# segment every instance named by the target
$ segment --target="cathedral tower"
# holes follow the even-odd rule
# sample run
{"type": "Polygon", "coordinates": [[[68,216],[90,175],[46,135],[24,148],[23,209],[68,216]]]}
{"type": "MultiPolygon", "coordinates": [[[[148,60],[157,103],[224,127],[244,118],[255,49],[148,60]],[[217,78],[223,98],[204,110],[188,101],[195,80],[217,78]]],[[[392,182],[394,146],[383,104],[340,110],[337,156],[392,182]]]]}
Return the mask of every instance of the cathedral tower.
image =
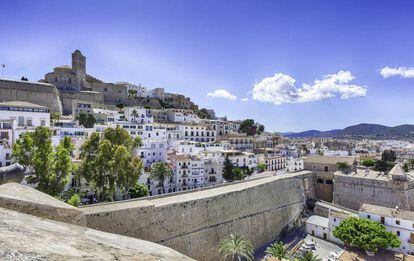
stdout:
{"type": "Polygon", "coordinates": [[[82,76],[86,74],[86,57],[82,55],[80,51],[78,50],[77,50],[73,53],[72,54],[72,69],[77,75],[82,76]]]}

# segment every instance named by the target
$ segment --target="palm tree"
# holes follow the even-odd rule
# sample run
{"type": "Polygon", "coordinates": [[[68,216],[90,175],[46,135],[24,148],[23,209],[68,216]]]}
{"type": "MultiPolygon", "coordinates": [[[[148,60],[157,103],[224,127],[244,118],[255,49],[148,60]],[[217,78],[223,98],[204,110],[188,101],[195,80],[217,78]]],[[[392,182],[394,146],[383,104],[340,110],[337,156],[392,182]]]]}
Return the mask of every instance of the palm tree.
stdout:
{"type": "Polygon", "coordinates": [[[231,234],[229,238],[222,241],[219,245],[219,251],[222,256],[224,261],[228,260],[233,261],[240,261],[244,259],[248,261],[252,261],[254,259],[253,255],[254,249],[251,243],[242,236],[236,235],[231,234]]]}
{"type": "Polygon", "coordinates": [[[306,251],[308,252],[304,252],[301,256],[297,258],[297,261],[321,261],[321,259],[316,255],[314,256],[312,251],[306,251]]]}
{"type": "Polygon", "coordinates": [[[169,178],[173,176],[173,173],[171,169],[167,164],[168,163],[161,162],[157,162],[152,165],[150,176],[150,179],[159,181],[159,186],[162,187],[162,192],[165,193],[164,185],[164,181],[169,178]]]}
{"type": "Polygon", "coordinates": [[[134,118],[133,117],[133,121],[136,121],[136,117],[138,116],[138,113],[136,109],[133,109],[131,113],[134,118]]]}
{"type": "Polygon", "coordinates": [[[277,242],[267,247],[265,252],[270,256],[279,259],[277,260],[281,260],[288,257],[288,252],[284,247],[283,243],[281,242],[277,242]]]}

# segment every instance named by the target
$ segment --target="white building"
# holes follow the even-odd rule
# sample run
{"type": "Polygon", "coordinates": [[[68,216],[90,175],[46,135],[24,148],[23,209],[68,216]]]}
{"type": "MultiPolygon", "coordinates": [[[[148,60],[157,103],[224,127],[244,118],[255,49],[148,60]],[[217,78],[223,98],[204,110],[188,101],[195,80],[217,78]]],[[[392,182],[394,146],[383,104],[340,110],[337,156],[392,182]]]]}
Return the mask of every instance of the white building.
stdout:
{"type": "Polygon", "coordinates": [[[272,154],[267,154],[260,157],[259,158],[259,162],[264,163],[266,166],[266,170],[269,171],[285,171],[286,169],[286,157],[280,155],[272,154]]]}
{"type": "Polygon", "coordinates": [[[204,179],[206,186],[210,186],[222,183],[223,181],[222,172],[223,174],[223,166],[224,158],[220,152],[216,151],[204,151],[200,153],[202,158],[204,162],[204,179]]]}
{"type": "Polygon", "coordinates": [[[201,188],[205,186],[204,166],[204,160],[199,157],[187,155],[170,154],[168,157],[174,173],[174,177],[176,189],[176,191],[183,191],[192,189],[201,188]]]}
{"type": "Polygon", "coordinates": [[[11,164],[11,147],[22,134],[28,131],[34,131],[36,127],[43,126],[50,127],[50,114],[48,108],[31,103],[16,101],[11,102],[4,102],[0,103],[0,166],[7,166],[11,164]]]}
{"type": "Polygon", "coordinates": [[[220,152],[225,159],[226,157],[237,167],[247,167],[251,169],[256,167],[257,165],[257,160],[256,156],[252,153],[244,152],[237,150],[222,150],[218,152],[220,152]]]}
{"type": "Polygon", "coordinates": [[[204,142],[212,142],[216,141],[216,131],[208,129],[208,125],[200,124],[180,124],[182,125],[178,125],[178,129],[181,131],[181,135],[183,139],[186,139],[191,141],[204,142]]]}
{"type": "Polygon", "coordinates": [[[137,149],[137,155],[141,158],[143,162],[144,168],[149,169],[149,168],[153,163],[158,162],[164,162],[166,161],[167,153],[167,147],[166,140],[164,139],[152,139],[148,138],[142,140],[142,145],[141,147],[137,149]]]}
{"type": "Polygon", "coordinates": [[[50,126],[50,113],[48,108],[35,104],[26,102],[16,101],[11,102],[4,102],[0,103],[0,119],[16,120],[18,128],[45,126],[50,126]]]}
{"type": "Polygon", "coordinates": [[[70,121],[60,120],[62,121],[55,122],[52,128],[52,146],[58,146],[65,137],[70,137],[71,141],[74,146],[74,151],[73,155],[75,159],[80,157],[80,149],[83,144],[87,138],[93,131],[93,129],[86,129],[83,127],[77,125],[76,122],[70,121]]]}
{"type": "Polygon", "coordinates": [[[150,124],[154,122],[154,119],[151,110],[139,107],[125,107],[124,110],[125,120],[131,122],[137,122],[143,124],[150,124]]]}
{"type": "Polygon", "coordinates": [[[167,109],[166,112],[167,116],[169,121],[177,123],[198,123],[200,122],[200,118],[191,110],[179,109],[167,109]]]}
{"type": "Polygon", "coordinates": [[[363,204],[359,211],[359,216],[361,217],[370,219],[379,222],[385,226],[387,230],[396,234],[399,238],[401,242],[400,247],[393,250],[407,254],[414,254],[414,211],[408,211],[396,208],[389,208],[375,205],[367,204],[363,204]]]}
{"type": "Polygon", "coordinates": [[[325,240],[329,239],[330,230],[329,232],[329,219],[325,217],[322,217],[317,215],[313,215],[307,219],[306,224],[306,232],[311,235],[315,237],[321,238],[325,240]]]}
{"type": "Polygon", "coordinates": [[[288,157],[286,163],[286,172],[294,172],[299,171],[304,169],[304,165],[303,160],[302,158],[288,157]]]}

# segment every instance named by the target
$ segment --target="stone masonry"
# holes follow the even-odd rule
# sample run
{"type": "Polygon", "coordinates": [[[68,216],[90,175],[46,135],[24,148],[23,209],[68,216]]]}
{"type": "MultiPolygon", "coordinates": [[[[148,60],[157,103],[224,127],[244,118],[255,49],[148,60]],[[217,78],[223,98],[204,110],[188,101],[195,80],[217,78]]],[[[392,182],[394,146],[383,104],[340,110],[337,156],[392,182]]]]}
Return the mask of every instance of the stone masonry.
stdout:
{"type": "Polygon", "coordinates": [[[233,233],[243,235],[251,241],[255,249],[275,239],[283,229],[293,226],[300,217],[305,206],[306,198],[312,195],[312,174],[308,171],[293,174],[289,174],[254,180],[198,191],[179,194],[166,197],[156,197],[147,199],[97,205],[81,208],[85,215],[86,226],[104,231],[134,237],[165,245],[183,253],[198,260],[219,260],[218,243],[233,233]]]}

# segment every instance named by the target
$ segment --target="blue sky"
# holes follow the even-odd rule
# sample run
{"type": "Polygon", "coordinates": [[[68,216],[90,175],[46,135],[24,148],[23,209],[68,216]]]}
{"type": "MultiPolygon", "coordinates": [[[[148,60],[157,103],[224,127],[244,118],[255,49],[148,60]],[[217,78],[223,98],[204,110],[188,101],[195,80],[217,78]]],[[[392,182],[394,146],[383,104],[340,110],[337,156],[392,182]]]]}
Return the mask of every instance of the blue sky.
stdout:
{"type": "Polygon", "coordinates": [[[151,87],[163,87],[169,92],[183,93],[202,107],[213,108],[218,115],[226,115],[232,119],[252,118],[264,124],[271,131],[299,131],[309,129],[333,129],[364,122],[395,125],[414,122],[414,29],[414,1],[340,1],[330,0],[296,1],[292,0],[280,1],[175,0],[119,1],[8,1],[0,0],[0,64],[6,64],[5,77],[12,78],[27,77],[31,80],[39,80],[56,65],[70,64],[70,53],[79,48],[87,58],[87,70],[89,74],[108,82],[126,81],[151,87]]]}

